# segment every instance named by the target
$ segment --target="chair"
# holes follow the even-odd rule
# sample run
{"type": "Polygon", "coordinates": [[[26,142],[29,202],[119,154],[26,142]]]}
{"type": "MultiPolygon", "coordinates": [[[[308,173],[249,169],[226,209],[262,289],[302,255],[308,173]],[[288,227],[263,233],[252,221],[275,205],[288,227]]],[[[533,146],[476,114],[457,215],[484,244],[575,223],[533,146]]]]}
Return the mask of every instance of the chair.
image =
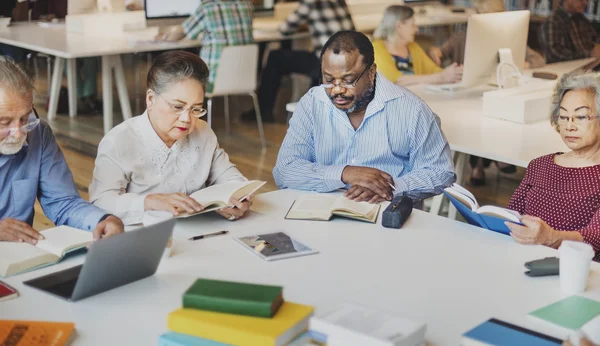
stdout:
{"type": "Polygon", "coordinates": [[[228,95],[250,95],[253,99],[257,122],[261,143],[263,149],[267,147],[260,110],[256,93],[257,81],[258,45],[252,43],[251,45],[231,46],[225,47],[222,52],[220,57],[212,92],[207,95],[208,125],[211,126],[212,120],[212,98],[219,96],[224,96],[225,102],[225,110],[226,131],[229,132],[230,126],[228,95]]]}

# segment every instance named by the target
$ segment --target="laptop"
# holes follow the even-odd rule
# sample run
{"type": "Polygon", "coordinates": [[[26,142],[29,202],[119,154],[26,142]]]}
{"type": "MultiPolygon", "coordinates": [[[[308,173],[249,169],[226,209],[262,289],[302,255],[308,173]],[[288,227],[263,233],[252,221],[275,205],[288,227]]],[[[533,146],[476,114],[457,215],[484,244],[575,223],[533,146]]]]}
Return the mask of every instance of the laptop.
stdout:
{"type": "Polygon", "coordinates": [[[173,231],[175,220],[170,220],[103,239],[91,245],[86,256],[84,264],[27,281],[24,284],[69,301],[77,301],[142,279],[153,275],[156,271],[173,231]]]}

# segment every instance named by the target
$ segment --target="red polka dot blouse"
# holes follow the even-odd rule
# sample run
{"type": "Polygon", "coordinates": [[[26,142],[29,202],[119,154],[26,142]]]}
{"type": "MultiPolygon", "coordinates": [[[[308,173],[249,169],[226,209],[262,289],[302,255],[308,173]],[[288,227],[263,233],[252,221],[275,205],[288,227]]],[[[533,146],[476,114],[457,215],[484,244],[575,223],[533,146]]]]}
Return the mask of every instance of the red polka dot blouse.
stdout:
{"type": "Polygon", "coordinates": [[[530,162],[525,175],[520,185],[515,191],[507,207],[518,212],[523,215],[529,215],[541,218],[554,229],[564,231],[577,231],[581,233],[585,242],[591,245],[596,252],[595,261],[600,261],[600,165],[580,168],[570,168],[557,165],[553,158],[561,152],[540,157],[530,162]]]}

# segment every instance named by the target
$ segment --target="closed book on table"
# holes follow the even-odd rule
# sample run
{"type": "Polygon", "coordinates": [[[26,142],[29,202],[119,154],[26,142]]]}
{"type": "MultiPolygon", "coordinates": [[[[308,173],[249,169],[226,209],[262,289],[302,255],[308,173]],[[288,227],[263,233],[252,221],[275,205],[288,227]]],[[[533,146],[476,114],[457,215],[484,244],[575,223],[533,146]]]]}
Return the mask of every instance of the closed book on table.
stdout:
{"type": "Polygon", "coordinates": [[[557,346],[562,345],[562,340],[558,339],[521,327],[502,321],[493,318],[472,329],[463,335],[460,346],[484,346],[488,345],[499,346],[513,346],[517,345],[538,346],[557,346]]]}
{"type": "Polygon", "coordinates": [[[308,328],[308,321],[314,310],[314,307],[288,302],[284,302],[274,316],[270,319],[259,317],[229,314],[204,310],[184,309],[178,309],[168,315],[168,329],[173,332],[185,334],[228,344],[243,346],[276,346],[285,345],[308,328]]]}
{"type": "Polygon", "coordinates": [[[71,344],[75,336],[74,329],[74,323],[51,322],[41,321],[24,321],[0,320],[0,345],[13,346],[65,346],[71,344]]]}
{"type": "Polygon", "coordinates": [[[550,326],[555,330],[563,334],[571,334],[580,329],[588,322],[600,314],[600,301],[589,299],[578,295],[574,295],[529,313],[529,317],[536,322],[550,326]]]}
{"type": "Polygon", "coordinates": [[[229,345],[207,339],[192,336],[173,332],[169,332],[160,336],[158,346],[229,346],[229,345]]]}
{"type": "Polygon", "coordinates": [[[185,293],[183,297],[183,307],[189,309],[195,309],[242,315],[270,318],[275,314],[283,302],[282,287],[225,281],[205,279],[198,279],[185,293]]]}

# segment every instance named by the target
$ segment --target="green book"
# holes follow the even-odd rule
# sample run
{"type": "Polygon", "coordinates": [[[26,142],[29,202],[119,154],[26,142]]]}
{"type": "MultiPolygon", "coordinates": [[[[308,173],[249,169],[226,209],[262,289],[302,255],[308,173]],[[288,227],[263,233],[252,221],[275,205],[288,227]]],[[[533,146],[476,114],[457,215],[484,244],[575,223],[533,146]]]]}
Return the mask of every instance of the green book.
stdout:
{"type": "Polygon", "coordinates": [[[529,314],[532,317],[551,324],[555,327],[567,331],[573,331],[578,330],[589,321],[600,314],[600,302],[579,296],[574,295],[552,304],[534,311],[529,314]]]}
{"type": "Polygon", "coordinates": [[[205,279],[197,279],[195,283],[186,291],[183,297],[183,307],[191,309],[205,310],[224,313],[261,317],[270,318],[275,314],[283,302],[282,287],[263,285],[205,279]]]}

